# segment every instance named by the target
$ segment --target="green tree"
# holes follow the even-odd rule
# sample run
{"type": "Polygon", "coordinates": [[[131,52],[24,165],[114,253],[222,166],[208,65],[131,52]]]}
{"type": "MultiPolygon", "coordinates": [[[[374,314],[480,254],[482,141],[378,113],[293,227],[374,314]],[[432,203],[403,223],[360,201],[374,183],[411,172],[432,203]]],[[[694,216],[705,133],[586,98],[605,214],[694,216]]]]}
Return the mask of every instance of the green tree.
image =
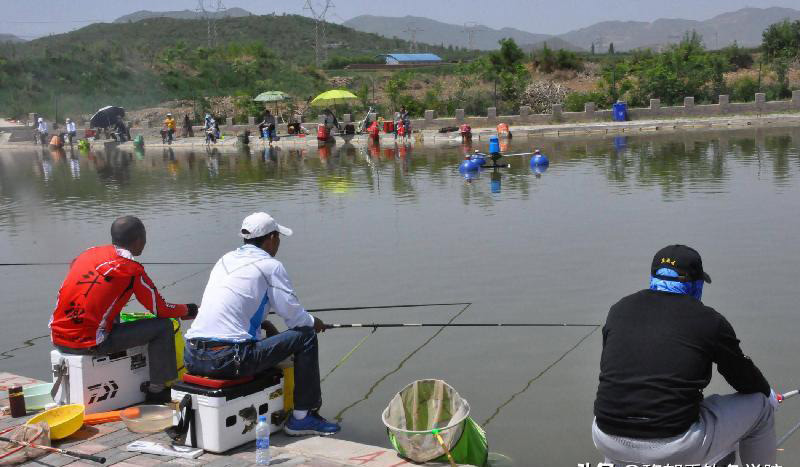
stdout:
{"type": "Polygon", "coordinates": [[[396,74],[389,79],[386,88],[386,93],[394,110],[398,108],[402,92],[408,87],[408,81],[405,75],[401,74],[396,74]]]}
{"type": "Polygon", "coordinates": [[[800,57],[800,20],[792,22],[785,20],[783,22],[777,23],[772,25],[763,32],[762,48],[768,61],[783,57],[791,59],[800,57]]]}
{"type": "Polygon", "coordinates": [[[615,53],[615,49],[614,44],[612,41],[609,46],[608,53],[610,55],[614,55],[615,53]]]}
{"type": "Polygon", "coordinates": [[[500,49],[489,54],[486,61],[484,74],[488,81],[493,81],[498,88],[500,92],[501,97],[506,100],[513,100],[517,98],[529,79],[529,75],[523,64],[525,58],[525,54],[512,38],[507,38],[499,41],[500,49]]]}

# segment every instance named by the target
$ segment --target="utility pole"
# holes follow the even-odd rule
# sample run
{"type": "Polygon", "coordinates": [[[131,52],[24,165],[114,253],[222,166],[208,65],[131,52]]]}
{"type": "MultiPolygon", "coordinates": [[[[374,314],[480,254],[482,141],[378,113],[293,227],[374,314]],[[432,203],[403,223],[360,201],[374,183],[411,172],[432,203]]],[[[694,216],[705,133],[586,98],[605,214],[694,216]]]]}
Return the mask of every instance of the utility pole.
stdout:
{"type": "Polygon", "coordinates": [[[318,5],[315,7],[311,0],[306,0],[304,10],[308,10],[316,22],[315,29],[315,50],[316,66],[320,67],[322,61],[326,59],[326,44],[325,17],[329,10],[334,7],[332,0],[325,0],[324,5],[318,5]]]}
{"type": "Polygon", "coordinates": [[[410,52],[417,52],[417,44],[416,33],[425,31],[424,29],[413,27],[413,23],[406,26],[408,27],[402,32],[409,33],[411,41],[410,48],[410,52]]]}
{"type": "Polygon", "coordinates": [[[222,0],[216,0],[216,12],[213,24],[213,45],[216,47],[218,44],[217,21],[222,17],[226,9],[225,5],[223,4],[222,0]]]}
{"type": "Polygon", "coordinates": [[[475,49],[475,37],[479,31],[478,28],[478,23],[474,22],[464,22],[464,27],[462,32],[468,34],[468,49],[473,50],[475,49]]]}
{"type": "Polygon", "coordinates": [[[210,48],[212,47],[212,20],[210,14],[206,8],[206,4],[205,0],[198,0],[196,11],[201,14],[202,18],[206,20],[207,24],[207,47],[210,48]]]}

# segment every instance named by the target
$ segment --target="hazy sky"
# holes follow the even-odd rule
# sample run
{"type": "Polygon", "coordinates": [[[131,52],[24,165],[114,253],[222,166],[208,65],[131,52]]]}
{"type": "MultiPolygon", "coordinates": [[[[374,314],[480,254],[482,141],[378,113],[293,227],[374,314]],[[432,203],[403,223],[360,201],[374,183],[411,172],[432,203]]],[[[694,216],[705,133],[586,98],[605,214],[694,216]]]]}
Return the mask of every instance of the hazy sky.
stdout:
{"type": "MultiPolygon", "coordinates": [[[[473,21],[495,28],[512,27],[528,31],[557,34],[605,20],[627,20],[650,21],[661,18],[707,19],[717,14],[750,6],[764,7],[773,6],[800,8],[800,0],[506,0],[495,3],[487,0],[398,0],[392,1],[370,0],[334,0],[335,7],[329,16],[331,21],[340,22],[362,14],[389,16],[417,15],[457,24],[473,21]]],[[[108,22],[120,16],[139,10],[172,10],[195,9],[199,0],[40,0],[33,2],[18,0],[0,0],[0,33],[11,33],[28,39],[47,34],[63,32],[82,27],[91,22],[104,21],[108,22]]],[[[240,7],[259,14],[284,12],[302,14],[305,0],[222,0],[226,7],[240,7]]],[[[207,5],[215,4],[217,0],[206,0],[207,5]]],[[[318,5],[325,0],[311,0],[318,5]]]]}

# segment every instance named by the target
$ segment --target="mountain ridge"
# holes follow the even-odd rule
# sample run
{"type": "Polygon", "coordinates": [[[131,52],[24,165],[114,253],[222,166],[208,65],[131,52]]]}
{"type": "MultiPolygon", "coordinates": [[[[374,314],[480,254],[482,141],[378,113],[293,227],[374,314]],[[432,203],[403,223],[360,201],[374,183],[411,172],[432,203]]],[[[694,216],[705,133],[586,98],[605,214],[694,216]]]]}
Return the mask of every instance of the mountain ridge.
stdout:
{"type": "MultiPolygon", "coordinates": [[[[768,26],[784,19],[795,20],[800,19],[800,10],[780,7],[748,7],[720,14],[706,20],[690,20],[678,18],[660,18],[650,22],[640,21],[602,21],[586,27],[554,35],[534,33],[513,28],[494,29],[483,25],[474,25],[474,48],[481,50],[497,49],[499,39],[510,37],[527,48],[555,38],[561,39],[560,46],[573,50],[590,50],[593,44],[598,52],[605,52],[611,42],[615,44],[615,50],[624,51],[648,47],[660,47],[680,41],[686,32],[696,31],[703,37],[706,47],[715,49],[725,47],[735,42],[744,47],[758,47],[761,43],[762,33],[768,26]]],[[[468,34],[465,26],[415,16],[395,17],[361,15],[344,22],[344,25],[360,31],[374,33],[386,37],[396,37],[409,40],[411,35],[408,28],[422,28],[416,34],[417,42],[468,47],[468,34]]]]}
{"type": "Polygon", "coordinates": [[[344,22],[343,25],[363,32],[372,33],[391,38],[395,37],[410,41],[411,35],[408,29],[422,29],[416,32],[417,42],[421,43],[459,47],[469,47],[469,29],[473,30],[473,48],[480,50],[492,50],[498,48],[498,43],[500,39],[511,37],[519,44],[532,44],[541,42],[547,39],[552,35],[533,33],[513,28],[507,27],[495,29],[482,25],[459,25],[446,23],[428,18],[408,15],[403,17],[390,17],[370,15],[361,15],[344,22]]]}
{"type": "MultiPolygon", "coordinates": [[[[146,10],[141,10],[119,17],[112,22],[115,23],[138,22],[146,19],[157,18],[186,19],[194,20],[199,19],[204,19],[205,17],[202,12],[195,10],[187,10],[165,11],[161,12],[146,10]]],[[[254,15],[252,13],[242,8],[235,7],[218,12],[208,11],[209,17],[214,19],[225,18],[234,18],[254,15]]]]}

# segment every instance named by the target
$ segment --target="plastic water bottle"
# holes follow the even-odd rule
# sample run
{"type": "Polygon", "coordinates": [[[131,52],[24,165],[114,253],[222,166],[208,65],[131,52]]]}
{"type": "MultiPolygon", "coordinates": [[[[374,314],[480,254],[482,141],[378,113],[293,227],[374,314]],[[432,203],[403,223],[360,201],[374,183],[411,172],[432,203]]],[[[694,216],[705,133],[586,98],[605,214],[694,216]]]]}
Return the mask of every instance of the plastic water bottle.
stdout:
{"type": "Polygon", "coordinates": [[[269,465],[271,460],[270,451],[270,425],[265,416],[258,416],[258,423],[256,429],[256,464],[261,465],[269,465]]]}

